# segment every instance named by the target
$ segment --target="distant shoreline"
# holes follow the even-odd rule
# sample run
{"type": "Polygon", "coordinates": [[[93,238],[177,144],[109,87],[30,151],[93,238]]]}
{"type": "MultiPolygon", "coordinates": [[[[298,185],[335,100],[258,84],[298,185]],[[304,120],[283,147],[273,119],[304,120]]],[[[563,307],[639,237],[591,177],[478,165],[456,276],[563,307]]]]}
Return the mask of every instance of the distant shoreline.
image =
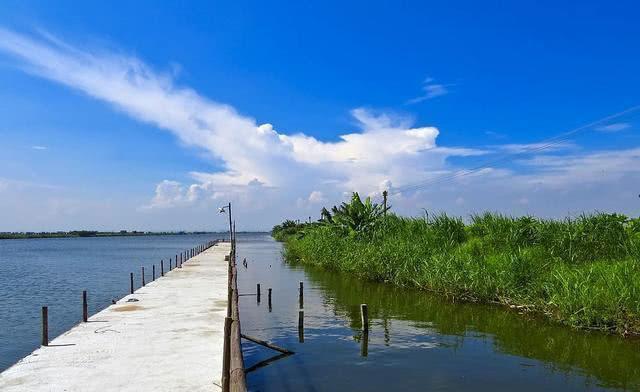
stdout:
{"type": "Polygon", "coordinates": [[[184,231],[178,232],[154,232],[132,231],[105,232],[101,231],[96,231],[78,230],[80,231],[54,232],[0,232],[0,240],[7,239],[30,239],[53,238],[84,238],[107,237],[130,237],[149,236],[172,235],[187,235],[210,234],[229,234],[224,232],[210,232],[200,231],[188,232],[184,231]]]}

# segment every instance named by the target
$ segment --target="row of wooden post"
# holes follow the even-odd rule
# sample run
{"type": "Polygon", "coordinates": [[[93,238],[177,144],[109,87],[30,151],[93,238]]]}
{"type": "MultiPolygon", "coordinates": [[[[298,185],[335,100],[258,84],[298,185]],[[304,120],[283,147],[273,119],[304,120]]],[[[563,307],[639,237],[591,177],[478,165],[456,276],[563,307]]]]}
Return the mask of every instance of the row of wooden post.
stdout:
{"type": "MultiPolygon", "coordinates": [[[[184,252],[180,253],[179,265],[181,269],[182,263],[204,251],[215,245],[219,241],[210,241],[204,244],[199,245],[184,252]]],[[[41,342],[42,346],[49,346],[48,306],[42,306],[41,311],[42,330],[41,335],[41,342]]],[[[87,292],[85,289],[82,293],[82,322],[88,322],[88,301],[87,292]]],[[[134,274],[130,272],[130,294],[134,294],[134,274]]],[[[142,287],[146,286],[144,265],[141,269],[142,277],[141,281],[142,287]]],[[[156,280],[156,274],[155,263],[152,267],[152,281],[156,280]]],[[[161,271],[160,269],[161,276],[164,276],[164,263],[162,259],[160,263],[161,271]]],[[[169,270],[171,270],[171,257],[169,260],[169,270]]],[[[178,265],[178,255],[176,255],[176,265],[178,265]]]]}
{"type": "MultiPolygon", "coordinates": [[[[369,327],[368,308],[367,304],[361,304],[360,308],[362,331],[362,335],[361,344],[362,342],[361,352],[362,356],[368,356],[368,339],[369,327]]],[[[304,343],[304,284],[301,280],[299,283],[299,300],[298,323],[298,328],[299,342],[304,343]]],[[[268,288],[268,304],[269,312],[272,312],[272,289],[268,288]]],[[[257,303],[259,304],[261,300],[261,285],[259,282],[256,286],[256,290],[257,303]]]]}
{"type": "MultiPolygon", "coordinates": [[[[172,264],[172,258],[169,258],[168,272],[176,268],[182,268],[182,264],[216,244],[218,240],[214,241],[211,241],[182,252],[175,255],[175,264],[172,264]]],[[[145,269],[143,265],[141,268],[141,287],[145,287],[146,283],[145,269]]],[[[134,273],[130,273],[130,294],[133,294],[135,290],[134,283],[134,273]]],[[[165,274],[164,267],[164,258],[160,262],[160,275],[162,278],[165,274]]],[[[152,281],[156,281],[156,267],[154,263],[152,266],[152,281]]]]}
{"type": "Polygon", "coordinates": [[[245,370],[241,344],[241,331],[238,301],[239,296],[237,285],[236,246],[235,221],[232,226],[231,235],[231,250],[228,259],[228,298],[227,315],[224,326],[223,360],[222,379],[222,392],[245,392],[247,391],[245,370]]]}

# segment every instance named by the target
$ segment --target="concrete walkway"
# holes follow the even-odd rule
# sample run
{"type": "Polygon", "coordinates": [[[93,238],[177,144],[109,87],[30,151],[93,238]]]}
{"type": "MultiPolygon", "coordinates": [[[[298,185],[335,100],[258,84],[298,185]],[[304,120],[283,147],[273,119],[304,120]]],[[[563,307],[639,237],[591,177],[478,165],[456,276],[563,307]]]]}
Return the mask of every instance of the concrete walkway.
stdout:
{"type": "Polygon", "coordinates": [[[223,328],[227,302],[227,264],[223,257],[231,251],[228,242],[215,246],[188,261],[181,269],[175,269],[104,310],[89,318],[89,322],[80,324],[52,341],[48,347],[41,347],[4,372],[0,374],[0,392],[23,391],[219,391],[222,364],[223,328]],[[126,302],[133,297],[138,302],[126,302]]]}

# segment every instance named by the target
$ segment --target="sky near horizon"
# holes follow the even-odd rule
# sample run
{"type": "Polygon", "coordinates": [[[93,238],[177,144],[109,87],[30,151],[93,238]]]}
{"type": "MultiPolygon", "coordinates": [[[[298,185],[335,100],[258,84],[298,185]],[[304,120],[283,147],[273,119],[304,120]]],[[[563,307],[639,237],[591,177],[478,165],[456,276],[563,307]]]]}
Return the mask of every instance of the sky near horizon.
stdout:
{"type": "Polygon", "coordinates": [[[640,22],[640,5],[636,2],[469,1],[447,2],[209,2],[147,1],[121,2],[23,1],[7,0],[0,3],[0,231],[96,229],[101,230],[224,230],[226,218],[217,213],[217,208],[231,200],[239,230],[265,230],[284,219],[316,219],[322,207],[340,203],[354,190],[380,201],[382,190],[388,189],[395,212],[416,216],[428,211],[466,216],[483,211],[563,217],[596,211],[615,211],[638,217],[640,204],[640,22]]]}

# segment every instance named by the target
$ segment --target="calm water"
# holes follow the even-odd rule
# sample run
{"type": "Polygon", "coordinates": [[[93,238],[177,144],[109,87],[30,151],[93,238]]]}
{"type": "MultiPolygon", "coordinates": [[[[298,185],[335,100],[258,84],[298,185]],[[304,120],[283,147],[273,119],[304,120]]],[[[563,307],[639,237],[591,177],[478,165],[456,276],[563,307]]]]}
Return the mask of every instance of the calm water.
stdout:
{"type": "MultiPolygon", "coordinates": [[[[280,245],[265,235],[239,239],[238,254],[249,261],[249,269],[240,266],[239,285],[241,293],[255,293],[255,283],[262,283],[262,300],[259,306],[253,296],[239,297],[243,332],[293,350],[297,353],[248,373],[248,384],[253,391],[419,391],[423,390],[472,391],[569,391],[626,389],[640,391],[640,342],[596,333],[579,332],[530,316],[522,315],[497,307],[469,304],[454,304],[427,293],[394,289],[390,286],[361,282],[349,277],[309,268],[293,267],[282,262],[280,245]],[[368,303],[371,323],[366,357],[362,356],[359,303],[368,303]],[[305,320],[304,343],[300,343],[297,329],[298,303],[297,290],[299,280],[305,283],[305,320]],[[273,310],[269,313],[266,294],[268,286],[273,288],[273,310]]],[[[247,368],[277,353],[247,342],[243,346],[247,368]]]]}
{"type": "Polygon", "coordinates": [[[41,306],[49,306],[50,339],[59,335],[81,320],[81,300],[82,290],[88,290],[90,315],[110,305],[112,299],[118,299],[129,293],[129,273],[134,271],[136,287],[140,284],[141,266],[145,266],[146,279],[151,280],[151,265],[155,263],[159,275],[159,261],[163,258],[167,269],[169,256],[175,259],[175,254],[224,235],[197,235],[46,239],[0,240],[0,371],[8,367],[38,347],[40,343],[41,306]]]}
{"type": "MultiPolygon", "coordinates": [[[[310,391],[469,390],[568,391],[624,389],[640,391],[640,341],[577,331],[496,307],[468,304],[454,304],[428,293],[394,289],[390,286],[362,282],[346,276],[309,268],[293,267],[282,262],[280,244],[263,234],[239,234],[238,250],[240,259],[247,257],[249,269],[240,266],[239,285],[241,293],[255,293],[255,283],[262,283],[262,302],[257,304],[255,296],[240,296],[242,332],[294,350],[295,354],[248,373],[248,384],[253,391],[310,391]],[[359,303],[368,303],[371,323],[366,356],[362,356],[359,303]],[[300,343],[297,329],[299,280],[305,283],[305,320],[304,343],[300,343]],[[273,309],[268,311],[266,290],[273,287],[273,309]]],[[[40,306],[49,305],[52,338],[68,329],[81,319],[81,291],[89,290],[90,312],[94,313],[127,293],[129,288],[128,272],[135,272],[138,285],[141,264],[148,268],[162,258],[175,257],[175,253],[211,239],[211,235],[185,236],[18,240],[0,240],[0,369],[4,369],[39,346],[40,306]]],[[[250,367],[276,354],[246,341],[243,345],[246,366],[250,367]]]]}

